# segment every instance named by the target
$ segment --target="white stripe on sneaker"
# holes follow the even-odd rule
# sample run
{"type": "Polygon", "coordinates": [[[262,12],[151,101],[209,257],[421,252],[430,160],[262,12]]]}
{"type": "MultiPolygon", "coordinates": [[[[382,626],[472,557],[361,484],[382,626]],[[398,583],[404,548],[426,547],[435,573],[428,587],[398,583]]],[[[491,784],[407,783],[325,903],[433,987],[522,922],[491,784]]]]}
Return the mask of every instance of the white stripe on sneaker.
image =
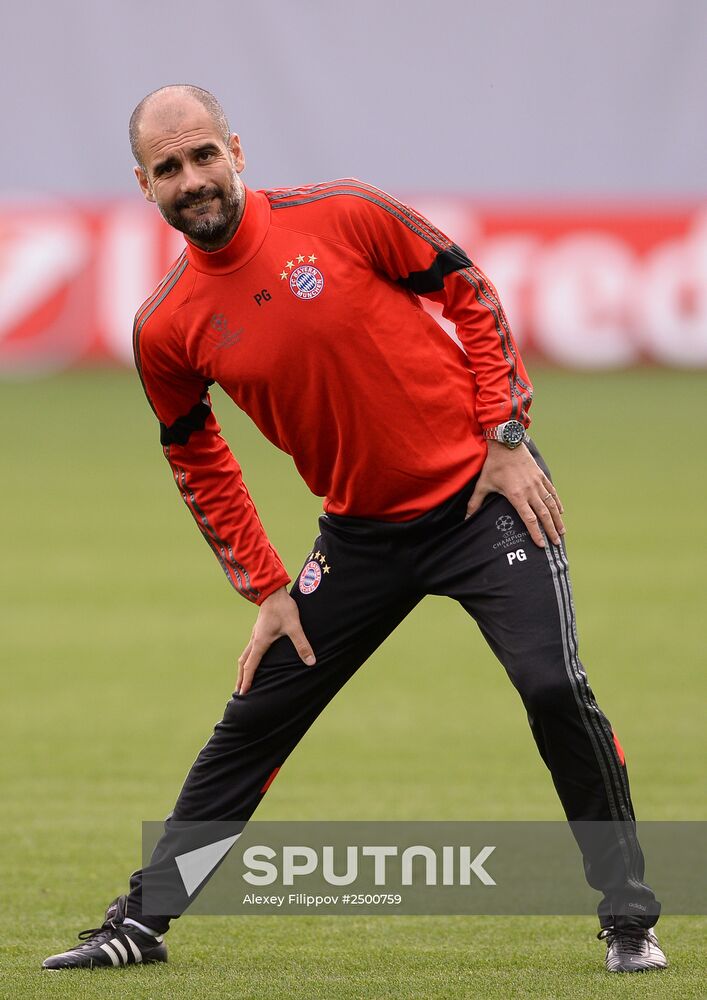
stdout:
{"type": "Polygon", "coordinates": [[[101,950],[102,948],[110,958],[113,965],[116,966],[120,965],[120,961],[115,951],[111,948],[109,944],[104,943],[100,945],[101,950]]]}
{"type": "Polygon", "coordinates": [[[136,963],[142,962],[143,958],[142,954],[140,950],[136,944],[129,935],[126,935],[126,938],[131,949],[136,963]]]}
{"type": "Polygon", "coordinates": [[[123,964],[128,964],[128,952],[124,946],[116,937],[110,940],[110,945],[116,949],[119,953],[123,961],[123,964]]]}

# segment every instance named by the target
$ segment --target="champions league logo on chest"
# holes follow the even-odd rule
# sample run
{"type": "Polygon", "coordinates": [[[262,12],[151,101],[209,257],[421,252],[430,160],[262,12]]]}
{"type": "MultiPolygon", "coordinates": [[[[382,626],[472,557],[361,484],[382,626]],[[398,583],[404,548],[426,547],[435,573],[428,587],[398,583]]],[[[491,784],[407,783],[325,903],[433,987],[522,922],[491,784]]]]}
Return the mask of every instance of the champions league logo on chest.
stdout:
{"type": "Polygon", "coordinates": [[[314,265],[318,259],[314,254],[306,255],[300,253],[286,262],[280,275],[280,280],[288,280],[290,289],[295,296],[306,301],[317,297],[321,292],[324,286],[324,277],[320,269],[314,265]]]}

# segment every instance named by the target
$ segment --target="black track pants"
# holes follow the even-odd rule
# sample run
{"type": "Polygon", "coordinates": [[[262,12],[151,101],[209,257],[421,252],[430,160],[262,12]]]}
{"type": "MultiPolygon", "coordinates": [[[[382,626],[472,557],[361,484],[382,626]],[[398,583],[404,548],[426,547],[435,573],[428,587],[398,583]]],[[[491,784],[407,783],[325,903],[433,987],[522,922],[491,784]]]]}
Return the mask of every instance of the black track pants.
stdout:
{"type": "MultiPolygon", "coordinates": [[[[329,515],[320,517],[320,533],[292,590],[306,634],[318,658],[315,668],[303,665],[288,637],[277,640],[263,658],[247,696],[232,696],[219,723],[191,769],[149,865],[150,879],[173,880],[176,856],[193,847],[171,823],[247,820],[257,807],[271,778],[333,696],[427,593],[454,597],[473,617],[522,698],[537,746],[570,821],[620,821],[620,835],[588,840],[574,828],[589,885],[605,893],[598,909],[601,924],[653,926],[661,908],[644,882],[644,859],[637,841],[626,767],[607,719],[599,709],[578,656],[574,612],[564,545],[541,549],[532,542],[515,510],[503,496],[491,494],[475,517],[465,520],[466,505],[474,486],[473,480],[464,490],[413,522],[389,523],[329,515]]],[[[167,930],[170,917],[141,916],[142,870],[132,875],[127,914],[160,931],[167,930]]]]}

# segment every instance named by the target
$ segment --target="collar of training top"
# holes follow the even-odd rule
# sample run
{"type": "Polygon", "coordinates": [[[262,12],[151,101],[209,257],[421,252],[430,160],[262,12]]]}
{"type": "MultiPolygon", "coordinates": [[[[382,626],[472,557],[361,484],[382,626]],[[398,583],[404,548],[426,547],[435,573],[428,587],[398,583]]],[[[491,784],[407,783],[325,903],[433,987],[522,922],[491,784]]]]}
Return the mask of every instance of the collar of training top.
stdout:
{"type": "Polygon", "coordinates": [[[220,250],[209,252],[203,251],[187,240],[187,255],[191,264],[197,271],[207,274],[224,274],[234,271],[248,263],[258,251],[264,240],[270,220],[270,204],[265,194],[246,188],[246,196],[244,213],[237,230],[229,243],[220,250]]]}

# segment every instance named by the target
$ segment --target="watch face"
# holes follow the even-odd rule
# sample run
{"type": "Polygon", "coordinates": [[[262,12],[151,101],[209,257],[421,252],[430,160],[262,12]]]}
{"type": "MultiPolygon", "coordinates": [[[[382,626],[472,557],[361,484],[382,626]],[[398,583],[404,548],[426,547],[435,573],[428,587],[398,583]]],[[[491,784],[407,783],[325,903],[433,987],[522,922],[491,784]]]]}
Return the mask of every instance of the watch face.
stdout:
{"type": "Polygon", "coordinates": [[[525,427],[520,421],[514,420],[510,420],[504,425],[502,433],[502,441],[508,445],[514,446],[519,444],[523,441],[525,434],[525,427]]]}

